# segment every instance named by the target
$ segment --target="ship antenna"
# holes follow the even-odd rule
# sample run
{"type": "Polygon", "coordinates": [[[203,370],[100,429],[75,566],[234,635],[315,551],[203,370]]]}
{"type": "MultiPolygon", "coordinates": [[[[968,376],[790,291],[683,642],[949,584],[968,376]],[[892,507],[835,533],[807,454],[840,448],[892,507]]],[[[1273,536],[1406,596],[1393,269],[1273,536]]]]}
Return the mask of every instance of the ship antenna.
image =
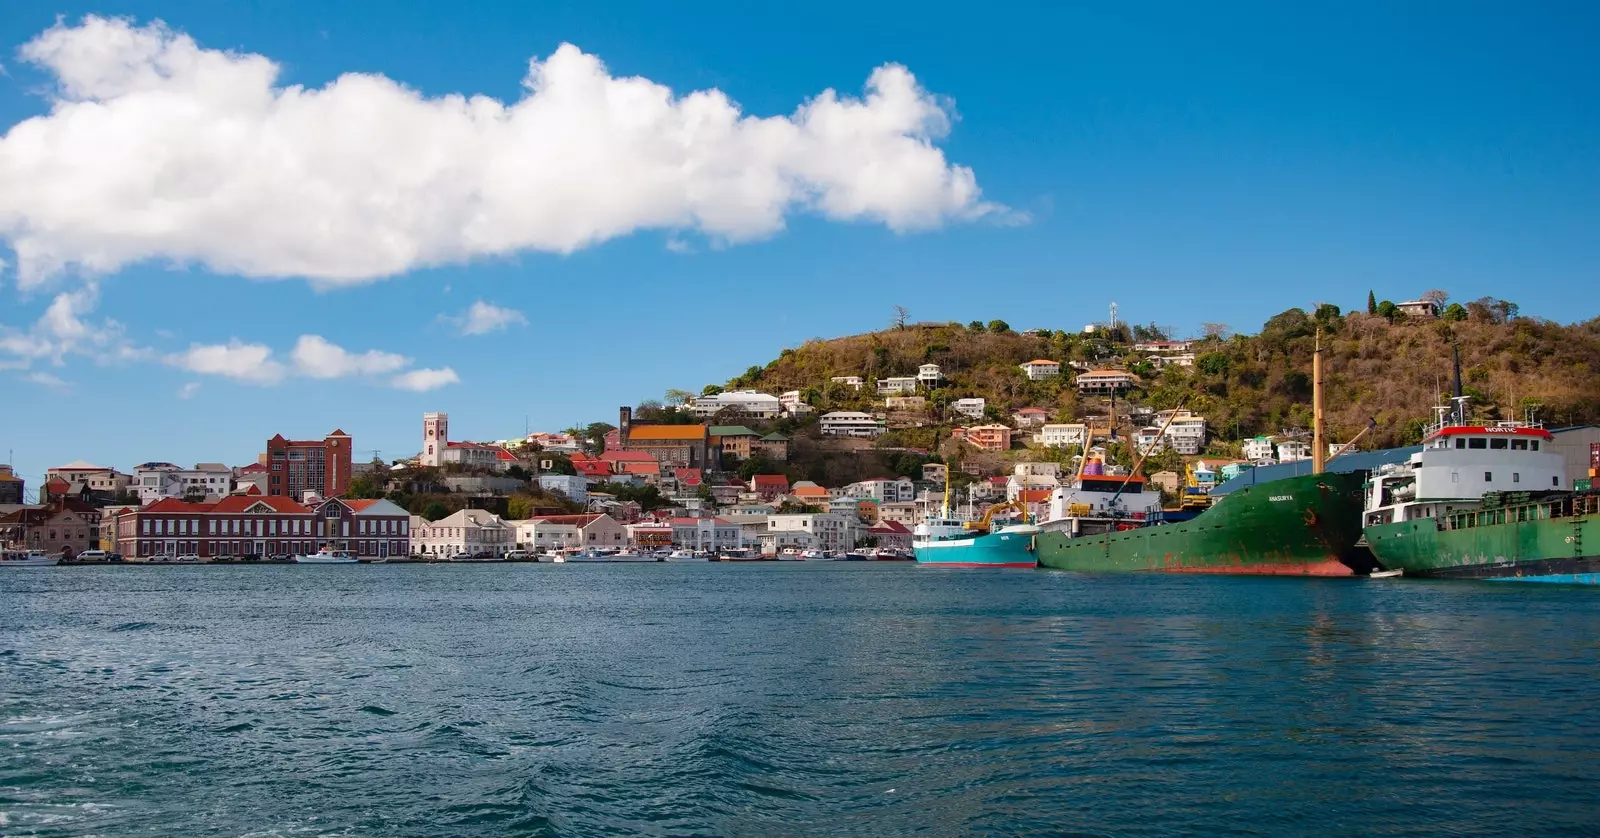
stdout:
{"type": "Polygon", "coordinates": [[[1319,324],[1317,328],[1314,347],[1313,368],[1313,473],[1320,474],[1325,470],[1327,452],[1324,441],[1324,423],[1323,398],[1321,329],[1319,324]]]}
{"type": "Polygon", "coordinates": [[[1453,345],[1453,381],[1452,400],[1454,404],[1456,413],[1455,420],[1457,425],[1464,424],[1466,419],[1464,408],[1461,364],[1460,359],[1460,348],[1458,343],[1453,345]]]}

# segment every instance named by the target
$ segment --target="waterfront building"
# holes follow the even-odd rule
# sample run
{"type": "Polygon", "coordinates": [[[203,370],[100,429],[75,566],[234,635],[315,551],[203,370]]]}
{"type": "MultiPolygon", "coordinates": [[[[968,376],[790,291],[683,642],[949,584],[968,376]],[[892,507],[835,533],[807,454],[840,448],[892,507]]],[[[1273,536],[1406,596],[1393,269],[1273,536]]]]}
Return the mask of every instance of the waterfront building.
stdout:
{"type": "Polygon", "coordinates": [[[886,426],[882,419],[866,413],[855,411],[834,411],[821,416],[819,422],[819,432],[825,436],[836,436],[866,438],[879,436],[885,432],[886,426]]]}
{"type": "Polygon", "coordinates": [[[1020,365],[1021,369],[1030,381],[1041,381],[1050,379],[1060,376],[1061,366],[1059,362],[1047,359],[1036,359],[1020,365]]]}
{"type": "Polygon", "coordinates": [[[0,515],[0,545],[15,545],[28,549],[36,549],[55,556],[71,556],[88,549],[99,549],[102,514],[99,509],[76,498],[59,498],[47,503],[21,506],[0,515]]]}
{"type": "Polygon", "coordinates": [[[507,521],[506,523],[515,527],[515,548],[538,553],[580,549],[583,545],[584,537],[582,528],[573,523],[562,523],[552,520],[535,518],[521,521],[507,521]]]}
{"type": "Polygon", "coordinates": [[[416,553],[427,556],[446,558],[462,553],[469,555],[484,553],[500,556],[514,548],[516,532],[502,517],[485,510],[463,509],[443,518],[430,522],[413,520],[412,545],[416,553]]]}
{"type": "Polygon", "coordinates": [[[581,514],[534,516],[528,520],[533,521],[576,526],[580,532],[581,548],[620,548],[627,545],[627,536],[626,529],[620,522],[605,514],[587,513],[581,514]]]}
{"type": "MultiPolygon", "coordinates": [[[[387,499],[358,499],[328,498],[311,507],[319,547],[349,551],[360,557],[382,558],[408,555],[410,549],[409,512],[387,499]]],[[[225,511],[231,506],[239,506],[241,496],[236,495],[219,504],[218,508],[225,511]]]]}
{"type": "Polygon", "coordinates": [[[129,561],[148,561],[153,558],[195,555],[202,559],[315,552],[327,536],[326,525],[319,534],[311,509],[291,499],[279,496],[235,495],[220,500],[192,502],[169,497],[116,516],[117,548],[129,561]]]}
{"type": "MultiPolygon", "coordinates": [[[[776,514],[768,517],[768,533],[775,553],[786,547],[832,551],[848,550],[855,547],[857,536],[861,529],[858,518],[831,513],[776,514]]],[[[767,540],[763,539],[762,547],[766,553],[767,540]]]]}
{"type": "Polygon", "coordinates": [[[332,497],[345,495],[351,477],[352,437],[337,429],[321,440],[288,440],[280,434],[268,439],[263,461],[269,468],[268,495],[302,500],[309,495],[332,497]]]}
{"type": "Polygon", "coordinates": [[[713,552],[730,549],[737,549],[745,546],[739,524],[720,518],[712,517],[677,517],[669,520],[672,546],[682,549],[713,552]]]}

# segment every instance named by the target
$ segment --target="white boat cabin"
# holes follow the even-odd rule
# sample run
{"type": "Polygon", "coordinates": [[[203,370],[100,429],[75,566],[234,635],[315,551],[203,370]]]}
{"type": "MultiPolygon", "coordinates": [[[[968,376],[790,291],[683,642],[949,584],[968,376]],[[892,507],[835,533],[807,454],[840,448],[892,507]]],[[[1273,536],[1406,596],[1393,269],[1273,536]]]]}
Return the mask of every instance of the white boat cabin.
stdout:
{"type": "Polygon", "coordinates": [[[1404,463],[1386,465],[1374,471],[1365,488],[1364,525],[1368,526],[1442,516],[1479,507],[1485,492],[1559,492],[1566,484],[1564,457],[1551,449],[1552,435],[1536,422],[1502,421],[1492,425],[1437,424],[1424,439],[1423,448],[1404,463]]]}

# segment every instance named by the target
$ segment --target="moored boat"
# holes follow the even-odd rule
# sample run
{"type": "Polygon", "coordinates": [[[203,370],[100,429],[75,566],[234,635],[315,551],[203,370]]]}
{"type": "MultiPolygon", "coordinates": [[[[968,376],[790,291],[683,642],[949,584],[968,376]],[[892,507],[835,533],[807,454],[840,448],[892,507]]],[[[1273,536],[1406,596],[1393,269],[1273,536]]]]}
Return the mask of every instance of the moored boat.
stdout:
{"type": "Polygon", "coordinates": [[[1126,478],[1088,476],[1052,495],[1052,513],[1036,540],[1039,565],[1051,569],[1091,572],[1172,572],[1265,575],[1350,576],[1367,574],[1373,567],[1372,556],[1359,546],[1362,473],[1324,473],[1298,476],[1245,487],[1214,500],[1210,507],[1186,522],[1159,523],[1157,497],[1135,478],[1119,495],[1114,486],[1126,478]]]}
{"type": "Polygon", "coordinates": [[[967,568],[1032,568],[1036,566],[1033,539],[1040,531],[1038,526],[1024,522],[995,527],[992,517],[1001,510],[1018,508],[1015,504],[1005,503],[989,508],[978,522],[964,522],[946,515],[935,517],[931,516],[915,528],[912,543],[914,556],[919,565],[967,568]]]}
{"type": "Polygon", "coordinates": [[[709,555],[686,549],[675,549],[665,556],[664,561],[671,563],[685,563],[708,562],[712,559],[709,555]]]}
{"type": "Polygon", "coordinates": [[[8,549],[0,550],[0,567],[37,567],[54,566],[60,563],[60,556],[51,556],[38,549],[8,549]]]}
{"type": "Polygon", "coordinates": [[[325,547],[312,554],[303,554],[293,556],[292,562],[299,564],[355,564],[359,562],[358,558],[349,551],[341,550],[333,550],[325,547]]]}
{"type": "Polygon", "coordinates": [[[1567,491],[1564,458],[1549,447],[1554,437],[1535,421],[1515,421],[1475,424],[1465,420],[1465,399],[1458,397],[1454,408],[1440,408],[1440,418],[1426,433],[1422,449],[1405,462],[1376,470],[1366,487],[1364,533],[1371,551],[1383,568],[1403,570],[1406,576],[1600,585],[1600,495],[1567,491]]]}

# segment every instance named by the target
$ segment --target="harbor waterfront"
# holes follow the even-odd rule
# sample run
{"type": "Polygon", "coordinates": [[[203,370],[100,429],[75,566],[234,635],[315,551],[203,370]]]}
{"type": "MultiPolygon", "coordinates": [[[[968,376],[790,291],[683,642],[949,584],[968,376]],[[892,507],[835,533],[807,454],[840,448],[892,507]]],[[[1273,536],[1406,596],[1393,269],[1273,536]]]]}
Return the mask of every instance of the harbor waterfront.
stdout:
{"type": "Polygon", "coordinates": [[[1600,599],[1576,587],[1129,574],[981,573],[889,563],[770,563],[759,565],[386,564],[360,568],[176,566],[147,574],[109,566],[0,575],[0,831],[7,835],[158,834],[574,835],[1001,834],[1339,833],[1405,835],[1591,832],[1600,827],[1600,790],[1593,758],[1600,740],[1588,703],[1600,654],[1600,599]]]}

